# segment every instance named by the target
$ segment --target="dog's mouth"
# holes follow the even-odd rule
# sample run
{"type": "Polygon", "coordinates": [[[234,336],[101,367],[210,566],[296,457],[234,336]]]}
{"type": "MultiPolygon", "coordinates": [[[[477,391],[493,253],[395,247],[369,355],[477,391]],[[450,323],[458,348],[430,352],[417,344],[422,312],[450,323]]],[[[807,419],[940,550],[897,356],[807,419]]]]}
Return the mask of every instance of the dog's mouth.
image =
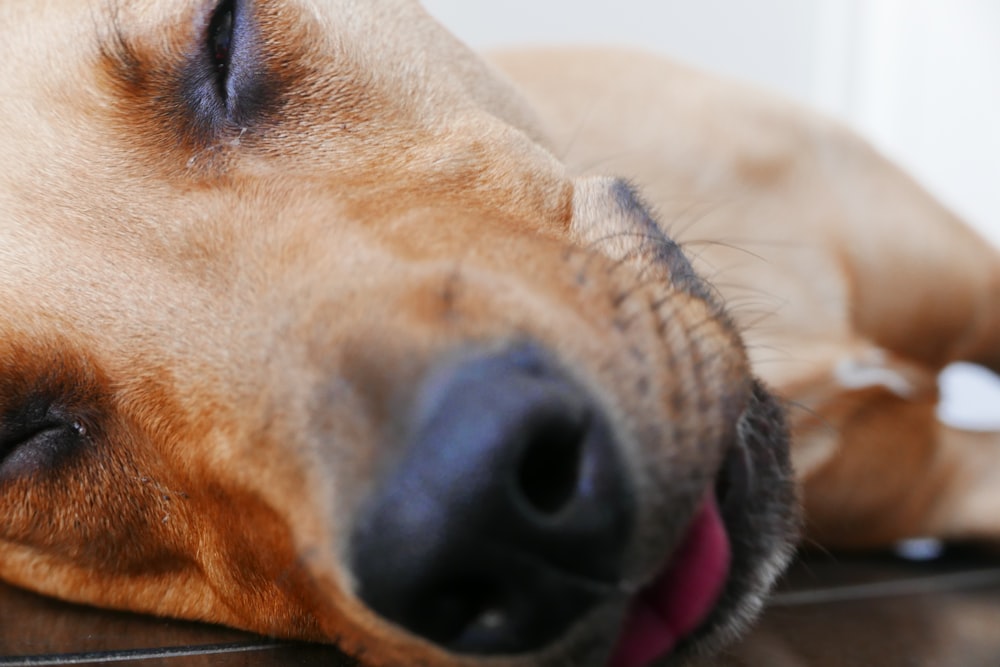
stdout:
{"type": "Polygon", "coordinates": [[[776,578],[790,559],[800,524],[787,454],[787,437],[779,406],[759,384],[755,386],[750,408],[740,421],[738,443],[729,450],[714,483],[689,523],[685,534],[658,574],[630,600],[608,667],[641,667],[684,653],[714,636],[722,638],[753,619],[776,578]]]}
{"type": "Polygon", "coordinates": [[[730,541],[714,494],[708,494],[689,527],[679,547],[672,555],[663,571],[634,597],[630,605],[609,667],[644,667],[657,659],[671,654],[678,645],[703,625],[720,598],[727,582],[731,558],[730,541]]]}

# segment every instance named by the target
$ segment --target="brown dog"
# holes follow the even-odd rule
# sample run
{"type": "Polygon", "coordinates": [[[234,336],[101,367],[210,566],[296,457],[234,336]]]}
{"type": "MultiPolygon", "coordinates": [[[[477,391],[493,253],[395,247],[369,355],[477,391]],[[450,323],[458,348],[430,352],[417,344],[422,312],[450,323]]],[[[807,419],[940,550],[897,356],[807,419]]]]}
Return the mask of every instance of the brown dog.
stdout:
{"type": "Polygon", "coordinates": [[[1,578],[34,590],[85,603],[228,624],[280,637],[336,642],[371,665],[640,665],[717,645],[746,624],[787,557],[797,524],[782,412],[753,371],[802,407],[790,410],[812,533],[833,543],[875,543],[910,534],[995,535],[994,456],[971,436],[942,430],[933,422],[934,374],[951,359],[972,359],[1000,368],[997,258],[979,240],[858,141],[832,125],[768,99],[639,55],[576,52],[509,55],[499,61],[527,96],[446,34],[411,0],[50,0],[0,7],[0,158],[0,573],[1,578]],[[623,179],[586,174],[592,166],[642,183],[650,208],[623,179]],[[708,286],[667,230],[677,230],[708,286]],[[764,316],[739,303],[764,301],[764,316]]]}

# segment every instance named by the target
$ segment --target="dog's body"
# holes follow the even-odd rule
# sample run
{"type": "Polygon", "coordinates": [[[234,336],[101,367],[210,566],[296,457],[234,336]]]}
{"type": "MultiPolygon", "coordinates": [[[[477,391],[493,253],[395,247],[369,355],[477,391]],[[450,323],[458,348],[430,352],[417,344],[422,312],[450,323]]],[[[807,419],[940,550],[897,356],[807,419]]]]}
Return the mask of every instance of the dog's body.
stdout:
{"type": "Polygon", "coordinates": [[[750,617],[785,560],[797,527],[781,412],[754,372],[799,406],[789,412],[812,535],[833,544],[875,544],[910,535],[995,536],[995,438],[944,431],[934,420],[934,376],[947,362],[965,358],[1000,369],[1000,268],[995,253],[847,132],[797,110],[641,55],[586,53],[507,54],[497,61],[527,97],[438,28],[412,0],[48,1],[0,7],[0,160],[0,448],[0,578],[75,601],[222,623],[283,637],[336,642],[374,665],[470,665],[490,653],[494,664],[635,666],[727,639],[750,617]],[[647,207],[626,182],[585,171],[632,177],[655,206],[647,207]],[[676,231],[706,283],[670,237],[676,231]]]}
{"type": "Polygon", "coordinates": [[[654,209],[729,304],[746,341],[757,372],[797,406],[789,411],[794,433],[793,459],[798,476],[805,481],[809,536],[829,546],[883,546],[904,537],[996,538],[999,493],[991,488],[1000,476],[997,434],[962,432],[937,424],[937,375],[950,361],[967,360],[1000,369],[1000,265],[996,251],[863,142],[834,123],[766,95],[647,56],[596,52],[506,54],[501,60],[546,113],[558,134],[555,143],[577,164],[636,178],[654,209]]]}

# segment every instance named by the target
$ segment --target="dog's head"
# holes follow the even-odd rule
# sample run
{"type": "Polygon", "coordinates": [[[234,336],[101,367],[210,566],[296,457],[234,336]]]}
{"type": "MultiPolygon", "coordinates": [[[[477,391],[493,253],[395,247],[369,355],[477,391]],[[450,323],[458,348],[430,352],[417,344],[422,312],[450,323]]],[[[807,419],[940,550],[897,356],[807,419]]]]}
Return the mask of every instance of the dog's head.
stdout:
{"type": "Polygon", "coordinates": [[[752,376],[739,336],[712,293],[627,184],[612,178],[576,178],[554,157],[518,96],[409,0],[45,0],[0,8],[0,307],[0,578],[43,592],[93,604],[224,623],[276,636],[336,642],[373,665],[563,664],[636,666],[727,637],[751,616],[785,558],[795,525],[785,430],[777,403],[752,376]]]}

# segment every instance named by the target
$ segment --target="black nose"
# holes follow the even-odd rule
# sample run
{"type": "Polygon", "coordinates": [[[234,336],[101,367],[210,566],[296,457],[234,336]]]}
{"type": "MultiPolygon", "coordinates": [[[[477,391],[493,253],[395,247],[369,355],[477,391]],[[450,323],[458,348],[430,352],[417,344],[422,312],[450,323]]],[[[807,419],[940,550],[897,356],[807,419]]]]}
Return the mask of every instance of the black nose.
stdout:
{"type": "Polygon", "coordinates": [[[477,356],[431,374],[421,390],[416,415],[403,458],[379,484],[362,512],[352,539],[352,564],[360,598],[383,617],[453,652],[508,655],[536,650],[552,642],[612,590],[619,577],[623,552],[631,532],[635,511],[630,485],[607,418],[580,384],[570,379],[535,346],[524,345],[503,352],[477,356]]]}

